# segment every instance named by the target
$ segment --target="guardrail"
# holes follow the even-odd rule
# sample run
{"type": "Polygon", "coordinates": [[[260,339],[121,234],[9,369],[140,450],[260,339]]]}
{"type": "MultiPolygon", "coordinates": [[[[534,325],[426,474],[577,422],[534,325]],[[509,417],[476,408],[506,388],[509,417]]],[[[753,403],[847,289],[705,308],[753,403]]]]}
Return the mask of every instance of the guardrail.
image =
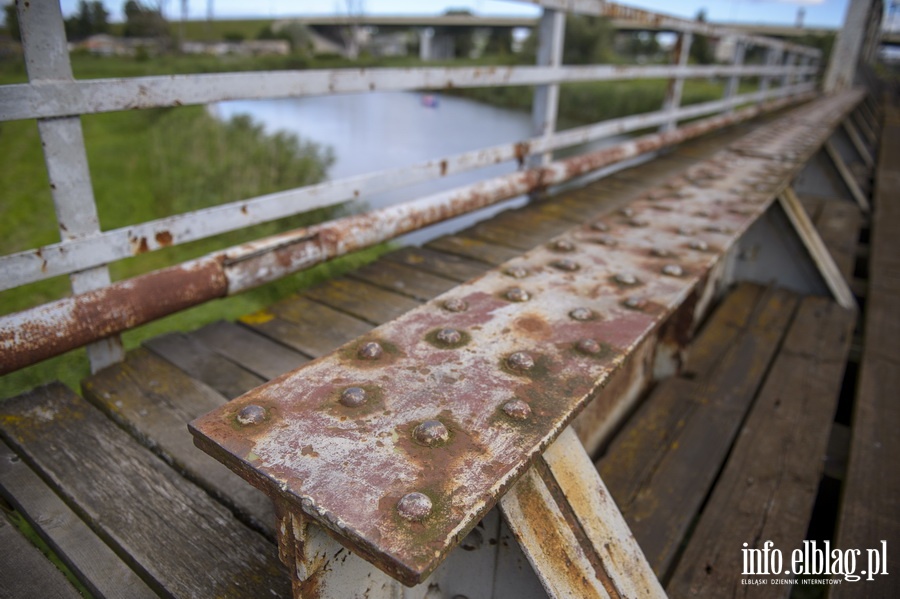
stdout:
{"type": "Polygon", "coordinates": [[[0,119],[4,121],[37,117],[60,232],[61,242],[0,257],[0,291],[59,275],[71,275],[72,297],[0,318],[0,373],[5,373],[86,344],[94,370],[122,359],[123,351],[116,333],[213,298],[236,293],[326,260],[518,195],[555,185],[586,173],[810,97],[821,58],[819,50],[703,23],[655,14],[597,0],[531,0],[545,8],[539,24],[538,65],[530,67],[395,68],[283,71],[74,81],[59,7],[55,2],[18,3],[29,84],[0,86],[0,119]],[[108,231],[101,228],[93,196],[79,115],[112,111],[188,105],[240,99],[490,86],[536,86],[533,114],[535,137],[412,165],[253,198],[108,231]],[[519,161],[519,172],[406,203],[330,222],[221,251],[191,262],[112,284],[107,265],[118,260],[336,204],[359,197],[508,161],[519,161]],[[678,33],[674,63],[664,66],[562,65],[565,11],[654,24],[678,33]],[[666,77],[670,83],[662,109],[556,132],[559,85],[566,82],[628,80],[666,77]],[[696,35],[736,38],[732,65],[688,66],[689,47],[696,35]],[[551,151],[657,126],[661,131],[591,153],[552,163],[551,151]],[[722,100],[681,107],[685,79],[728,77],[722,100]],[[765,65],[744,65],[745,52],[751,45],[766,48],[765,65]],[[760,77],[758,92],[737,94],[741,78],[760,77]],[[678,122],[706,117],[678,128],[678,122]]]}

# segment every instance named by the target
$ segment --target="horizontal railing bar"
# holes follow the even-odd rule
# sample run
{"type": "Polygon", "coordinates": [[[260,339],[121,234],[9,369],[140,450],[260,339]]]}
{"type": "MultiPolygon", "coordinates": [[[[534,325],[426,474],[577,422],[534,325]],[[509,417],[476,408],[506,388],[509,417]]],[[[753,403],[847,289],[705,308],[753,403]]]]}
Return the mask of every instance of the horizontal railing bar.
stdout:
{"type": "MultiPolygon", "coordinates": [[[[617,134],[623,134],[658,125],[671,119],[683,120],[703,116],[746,103],[760,101],[781,93],[781,88],[683,107],[674,112],[658,111],[625,117],[554,133],[553,135],[485,148],[409,166],[357,176],[267,195],[125,227],[89,237],[59,243],[0,257],[0,271],[5,272],[0,284],[0,291],[56,276],[76,272],[146,252],[194,241],[316,209],[335,205],[366,194],[373,194],[513,160],[523,161],[528,156],[590,142],[617,134]]],[[[814,83],[805,83],[786,88],[785,92],[792,94],[806,93],[814,88],[814,83]]]]}
{"type": "Polygon", "coordinates": [[[0,121],[93,114],[114,111],[203,104],[232,100],[276,99],[342,93],[507,86],[544,85],[553,83],[668,78],[689,78],[805,75],[817,73],[816,67],[749,65],[740,66],[724,65],[676,67],[669,65],[631,66],[594,65],[588,66],[538,67],[539,66],[343,69],[282,71],[60,81],[0,86],[0,121]]]}
{"type": "Polygon", "coordinates": [[[572,13],[606,17],[642,23],[655,30],[665,30],[681,32],[688,32],[711,37],[733,36],[754,45],[774,48],[820,58],[822,52],[818,49],[773,38],[749,34],[738,30],[701,21],[685,19],[673,16],[634,8],[602,0],[515,0],[519,2],[535,4],[543,7],[572,13]]]}
{"type": "Polygon", "coordinates": [[[669,132],[652,134],[589,153],[556,161],[542,168],[533,168],[404,203],[282,234],[212,254],[196,260],[115,283],[103,289],[63,299],[0,318],[0,374],[4,374],[183,309],[258,286],[322,262],[532,191],[563,183],[594,170],[694,138],[710,131],[750,119],[764,112],[778,109],[814,97],[814,91],[801,96],[776,100],[694,122],[669,132]]]}

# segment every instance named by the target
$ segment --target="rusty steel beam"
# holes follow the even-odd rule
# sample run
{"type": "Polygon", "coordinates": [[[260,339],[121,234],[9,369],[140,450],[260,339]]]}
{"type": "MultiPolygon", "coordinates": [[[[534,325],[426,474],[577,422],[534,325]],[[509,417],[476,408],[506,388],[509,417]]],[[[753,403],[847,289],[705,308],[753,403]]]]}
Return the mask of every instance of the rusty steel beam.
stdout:
{"type": "MultiPolygon", "coordinates": [[[[742,237],[768,211],[826,131],[835,128],[862,96],[854,91],[817,102],[763,127],[780,152],[749,155],[740,143],[596,222],[586,223],[480,277],[462,285],[281,378],[264,385],[190,423],[195,443],[300,517],[312,519],[346,547],[406,584],[420,583],[543,452],[587,404],[620,376],[636,351],[647,339],[680,337],[670,323],[695,310],[710,281],[742,237]]],[[[624,152],[620,148],[613,157],[600,152],[540,168],[540,181],[581,173],[624,152]]],[[[655,144],[667,138],[653,135],[655,144]]]]}
{"type": "Polygon", "coordinates": [[[415,230],[524,194],[568,181],[597,169],[686,141],[709,132],[812,97],[812,92],[795,97],[778,99],[729,114],[700,120],[671,131],[643,136],[608,148],[554,162],[544,167],[534,168],[409,202],[289,232],[221,251],[185,264],[145,274],[93,292],[78,295],[0,318],[0,374],[4,374],[212,299],[244,291],[336,257],[386,241],[415,230]],[[177,280],[180,287],[173,287],[172,280],[177,280]]]}

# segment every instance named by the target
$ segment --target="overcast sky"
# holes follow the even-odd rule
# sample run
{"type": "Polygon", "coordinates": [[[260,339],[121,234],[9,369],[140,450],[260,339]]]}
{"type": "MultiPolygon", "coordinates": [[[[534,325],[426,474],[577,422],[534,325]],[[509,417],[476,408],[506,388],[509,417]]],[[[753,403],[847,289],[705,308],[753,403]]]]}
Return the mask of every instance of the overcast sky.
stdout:
{"type": "MultiPolygon", "coordinates": [[[[634,0],[621,3],[693,19],[699,10],[706,9],[710,21],[730,21],[794,25],[799,8],[805,10],[805,23],[810,26],[816,25],[838,27],[842,21],[848,0],[634,0]]],[[[346,6],[347,0],[188,0],[190,18],[205,18],[209,1],[213,2],[215,18],[262,18],[286,16],[335,14],[346,6]]],[[[365,12],[371,14],[439,14],[450,8],[466,8],[478,14],[531,16],[539,14],[539,8],[527,2],[496,0],[362,0],[365,12]]],[[[180,19],[181,0],[162,0],[166,16],[170,19],[180,19]]],[[[123,0],[103,0],[113,20],[121,20],[123,0]]],[[[78,0],[62,0],[63,13],[67,15],[77,10],[78,0]]]]}

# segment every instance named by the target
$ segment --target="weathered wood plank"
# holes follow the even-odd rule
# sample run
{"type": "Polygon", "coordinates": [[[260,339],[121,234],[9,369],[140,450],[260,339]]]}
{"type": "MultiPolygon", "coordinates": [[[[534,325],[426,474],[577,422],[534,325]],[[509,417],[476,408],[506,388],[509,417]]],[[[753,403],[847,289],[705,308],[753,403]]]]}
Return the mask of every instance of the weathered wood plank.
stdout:
{"type": "Polygon", "coordinates": [[[487,264],[455,255],[437,251],[424,247],[407,247],[385,255],[381,259],[398,263],[459,282],[464,282],[481,275],[490,268],[487,264]]]}
{"type": "Polygon", "coordinates": [[[745,329],[733,330],[728,321],[749,302],[737,300],[725,306],[724,315],[715,319],[719,330],[708,327],[698,341],[715,346],[722,357],[694,381],[672,379],[661,383],[613,444],[599,468],[631,525],[632,530],[656,572],[665,580],[681,541],[709,491],[771,362],[796,306],[796,297],[787,292],[775,290],[761,295],[745,329]]]}
{"type": "Polygon", "coordinates": [[[265,379],[246,370],[211,349],[197,339],[178,332],[163,335],[146,341],[143,345],[149,350],[178,368],[190,376],[208,385],[228,399],[232,399],[263,383],[265,379]]]}
{"type": "Polygon", "coordinates": [[[81,596],[65,577],[48,559],[2,516],[0,516],[0,599],[20,599],[28,597],[45,599],[80,599],[81,596]]]}
{"type": "Polygon", "coordinates": [[[385,260],[378,260],[352,272],[348,276],[409,297],[419,301],[427,301],[456,286],[457,282],[451,279],[385,260]]]}
{"type": "Polygon", "coordinates": [[[143,578],[163,594],[186,597],[253,597],[286,596],[291,591],[288,579],[278,562],[276,547],[235,519],[225,508],[139,444],[87,402],[61,385],[50,385],[3,403],[0,418],[0,432],[80,514],[119,554],[130,556],[143,578]]]}
{"type": "Polygon", "coordinates": [[[268,338],[242,325],[224,321],[217,321],[189,334],[211,349],[258,376],[268,380],[290,371],[308,361],[306,356],[268,338]]]}
{"type": "MultiPolygon", "coordinates": [[[[799,547],[806,533],[821,475],[831,422],[833,418],[856,314],[825,298],[809,297],[803,301],[763,387],[667,588],[671,597],[701,596],[705,597],[738,596],[746,591],[741,582],[743,543],[756,550],[769,540],[786,555],[799,547]]],[[[791,588],[781,584],[754,589],[759,596],[786,597],[791,588]]]]}
{"type": "Polygon", "coordinates": [[[836,264],[846,280],[852,279],[856,258],[856,248],[859,236],[859,232],[862,222],[862,215],[858,207],[848,202],[828,201],[822,204],[820,212],[814,222],[818,231],[836,264]]]}
{"type": "Polygon", "coordinates": [[[331,280],[322,285],[306,291],[305,295],[309,298],[365,321],[376,325],[393,319],[420,305],[420,302],[405,296],[385,290],[370,284],[344,277],[331,280]]]}
{"type": "Polygon", "coordinates": [[[507,247],[494,244],[469,236],[463,233],[441,237],[428,243],[426,247],[439,251],[483,262],[491,266],[496,266],[518,256],[521,252],[507,247]]]}
{"type": "Polygon", "coordinates": [[[341,345],[371,330],[373,325],[364,321],[302,296],[296,296],[274,304],[267,310],[255,313],[242,318],[241,322],[263,335],[275,340],[308,356],[315,357],[329,353],[341,345]]]}
{"type": "Polygon", "coordinates": [[[194,447],[192,438],[187,429],[187,422],[227,402],[225,398],[201,382],[188,376],[178,369],[143,348],[129,352],[124,362],[103,370],[84,381],[82,385],[85,397],[99,407],[139,440],[198,484],[228,505],[254,526],[274,538],[274,512],[270,501],[265,495],[250,486],[220,463],[194,447]]]}
{"type": "MultiPolygon", "coordinates": [[[[154,598],[158,596],[30,469],[6,444],[0,442],[0,491],[8,502],[27,519],[51,549],[96,597],[129,599],[136,598],[154,598]]],[[[31,577],[37,573],[27,572],[31,577]]]]}

